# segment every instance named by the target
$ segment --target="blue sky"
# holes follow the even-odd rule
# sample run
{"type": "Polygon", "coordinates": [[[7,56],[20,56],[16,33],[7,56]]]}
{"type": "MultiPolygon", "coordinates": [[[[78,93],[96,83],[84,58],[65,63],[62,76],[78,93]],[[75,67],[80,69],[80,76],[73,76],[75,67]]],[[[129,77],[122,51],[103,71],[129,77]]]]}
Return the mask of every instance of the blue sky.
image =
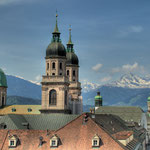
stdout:
{"type": "Polygon", "coordinates": [[[150,21],[149,17],[150,11],[150,1],[148,0],[104,0],[60,0],[0,0],[0,67],[8,74],[20,76],[26,79],[39,82],[42,75],[45,74],[45,55],[46,49],[51,40],[52,34],[55,24],[55,16],[56,8],[58,11],[58,26],[61,33],[61,39],[64,46],[67,43],[69,34],[68,30],[70,23],[72,27],[72,39],[75,51],[79,58],[80,62],[80,80],[86,80],[95,83],[104,84],[117,79],[124,74],[130,72],[143,76],[150,74],[150,65],[149,60],[150,54],[150,21]]]}

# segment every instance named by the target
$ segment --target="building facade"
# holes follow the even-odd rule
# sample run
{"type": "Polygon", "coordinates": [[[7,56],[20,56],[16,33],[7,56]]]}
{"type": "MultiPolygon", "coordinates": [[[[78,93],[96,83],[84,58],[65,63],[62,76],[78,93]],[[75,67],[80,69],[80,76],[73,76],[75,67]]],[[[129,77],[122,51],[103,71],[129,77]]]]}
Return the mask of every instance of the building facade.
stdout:
{"type": "Polygon", "coordinates": [[[58,15],[56,15],[56,23],[54,31],[52,34],[52,40],[50,44],[48,46],[46,50],[46,58],[45,56],[46,64],[46,75],[43,75],[42,82],[41,81],[42,87],[42,104],[41,113],[74,113],[78,114],[82,113],[82,104],[81,89],[81,85],[78,79],[79,70],[78,59],[73,50],[73,45],[71,41],[71,30],[70,32],[69,43],[68,41],[67,48],[67,52],[65,46],[61,43],[60,34],[57,23],[57,19],[58,15]]]}
{"type": "Polygon", "coordinates": [[[7,83],[6,76],[2,69],[0,69],[0,108],[4,108],[2,107],[6,106],[7,92],[7,83]]]}

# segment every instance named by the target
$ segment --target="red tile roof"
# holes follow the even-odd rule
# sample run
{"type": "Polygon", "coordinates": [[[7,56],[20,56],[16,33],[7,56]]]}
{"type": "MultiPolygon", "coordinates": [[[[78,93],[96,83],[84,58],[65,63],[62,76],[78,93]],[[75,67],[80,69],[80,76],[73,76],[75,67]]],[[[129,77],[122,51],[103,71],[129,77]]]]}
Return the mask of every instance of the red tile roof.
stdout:
{"type": "Polygon", "coordinates": [[[8,136],[10,135],[17,135],[20,141],[20,144],[13,150],[47,150],[51,149],[50,146],[50,138],[55,134],[59,137],[60,141],[60,144],[56,150],[93,150],[92,145],[92,139],[96,133],[102,140],[100,147],[96,149],[105,150],[122,150],[126,149],[123,145],[118,142],[102,128],[95,123],[91,118],[88,118],[88,120],[84,126],[83,123],[83,115],[82,115],[77,118],[55,132],[49,131],[49,133],[47,137],[47,131],[45,130],[9,130],[9,135],[8,134],[8,130],[0,130],[0,150],[9,150],[8,145],[8,136]],[[44,141],[43,145],[40,147],[38,147],[40,142],[39,137],[43,136],[43,141],[44,141]],[[3,145],[4,142],[4,147],[3,145]]]}
{"type": "Polygon", "coordinates": [[[131,136],[132,134],[133,136],[133,131],[123,131],[116,133],[112,135],[115,139],[120,140],[125,140],[131,136]]]}

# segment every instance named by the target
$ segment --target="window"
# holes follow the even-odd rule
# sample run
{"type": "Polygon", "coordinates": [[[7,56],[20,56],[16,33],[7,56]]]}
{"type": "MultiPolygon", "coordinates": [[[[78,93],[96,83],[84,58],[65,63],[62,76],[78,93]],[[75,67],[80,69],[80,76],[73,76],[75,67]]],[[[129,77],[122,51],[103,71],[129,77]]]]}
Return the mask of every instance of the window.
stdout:
{"type": "Polygon", "coordinates": [[[73,76],[77,75],[75,74],[75,70],[73,70],[73,76]]]}
{"type": "Polygon", "coordinates": [[[28,108],[28,112],[31,112],[33,110],[30,108],[28,108]]]}
{"type": "Polygon", "coordinates": [[[4,102],[5,99],[3,95],[2,97],[2,107],[5,105],[4,102]]]}
{"type": "Polygon", "coordinates": [[[52,105],[56,105],[57,101],[56,89],[55,91],[54,89],[50,91],[49,94],[49,104],[52,105]]]}
{"type": "Polygon", "coordinates": [[[12,112],[16,112],[16,108],[12,108],[12,112]]]}
{"type": "Polygon", "coordinates": [[[97,146],[98,142],[97,144],[97,140],[93,140],[93,146],[97,146]]]}
{"type": "Polygon", "coordinates": [[[100,147],[100,142],[101,140],[99,136],[97,135],[95,135],[92,139],[92,147],[96,148],[94,147],[100,147]]]}
{"type": "Polygon", "coordinates": [[[58,136],[57,135],[53,135],[50,139],[50,147],[55,147],[55,148],[59,146],[59,142],[60,140],[58,136]]]}
{"type": "Polygon", "coordinates": [[[13,148],[17,147],[17,145],[19,141],[18,137],[16,136],[18,135],[10,135],[9,137],[9,141],[8,145],[9,143],[9,148],[13,148]]]}
{"type": "Polygon", "coordinates": [[[14,146],[14,144],[15,142],[11,140],[10,142],[10,146],[14,146]]]}
{"type": "Polygon", "coordinates": [[[54,140],[52,140],[52,146],[55,146],[56,145],[56,141],[54,140]]]}
{"type": "Polygon", "coordinates": [[[61,64],[60,62],[59,67],[62,71],[62,63],[61,64]]]}
{"type": "Polygon", "coordinates": [[[49,68],[49,63],[47,63],[47,71],[49,68]]]}
{"type": "Polygon", "coordinates": [[[55,69],[55,62],[53,62],[52,65],[52,69],[55,69]]]}
{"type": "Polygon", "coordinates": [[[65,91],[65,105],[67,105],[67,91],[65,91]]]}
{"type": "Polygon", "coordinates": [[[52,73],[53,77],[55,74],[56,73],[52,73]]]}
{"type": "Polygon", "coordinates": [[[62,74],[63,73],[60,73],[60,77],[62,74]]]}
{"type": "Polygon", "coordinates": [[[69,70],[67,70],[67,76],[69,76],[69,70]]]}

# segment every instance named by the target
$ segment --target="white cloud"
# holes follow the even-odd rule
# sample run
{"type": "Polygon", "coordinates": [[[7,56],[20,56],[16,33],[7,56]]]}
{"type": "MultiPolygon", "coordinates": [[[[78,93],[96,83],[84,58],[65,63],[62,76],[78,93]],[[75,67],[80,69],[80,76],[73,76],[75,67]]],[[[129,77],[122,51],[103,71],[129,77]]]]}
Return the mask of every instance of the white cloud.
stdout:
{"type": "Polygon", "coordinates": [[[6,5],[12,3],[22,1],[20,0],[0,0],[0,5],[6,5]]]}
{"type": "MultiPolygon", "coordinates": [[[[0,0],[0,5],[8,5],[8,4],[12,4],[12,3],[22,3],[22,2],[25,2],[25,3],[27,2],[29,3],[35,1],[35,0],[0,0]]],[[[36,1],[37,1],[37,0],[36,1]]]]}
{"type": "Polygon", "coordinates": [[[111,80],[113,78],[109,76],[107,77],[105,77],[100,80],[102,82],[106,82],[111,80]]]}
{"type": "Polygon", "coordinates": [[[103,65],[104,64],[96,64],[96,65],[92,67],[92,70],[96,71],[96,72],[100,70],[103,65]]]}
{"type": "Polygon", "coordinates": [[[142,26],[134,25],[135,26],[130,26],[127,28],[123,30],[119,31],[119,37],[125,37],[133,33],[139,33],[143,31],[143,27],[142,26]]]}
{"type": "Polygon", "coordinates": [[[143,27],[141,26],[130,26],[129,31],[130,29],[130,33],[131,32],[139,33],[143,31],[143,27]]]}
{"type": "Polygon", "coordinates": [[[37,82],[42,80],[42,76],[41,75],[37,75],[35,78],[35,79],[37,82]]]}
{"type": "Polygon", "coordinates": [[[122,66],[122,70],[125,71],[133,71],[140,68],[139,67],[139,66],[137,62],[136,61],[133,65],[127,64],[122,66]]]}
{"type": "Polygon", "coordinates": [[[111,71],[112,74],[120,72],[121,73],[136,72],[140,73],[144,73],[145,71],[145,70],[144,66],[139,65],[136,61],[134,64],[127,64],[123,65],[120,67],[112,68],[111,71]]]}

